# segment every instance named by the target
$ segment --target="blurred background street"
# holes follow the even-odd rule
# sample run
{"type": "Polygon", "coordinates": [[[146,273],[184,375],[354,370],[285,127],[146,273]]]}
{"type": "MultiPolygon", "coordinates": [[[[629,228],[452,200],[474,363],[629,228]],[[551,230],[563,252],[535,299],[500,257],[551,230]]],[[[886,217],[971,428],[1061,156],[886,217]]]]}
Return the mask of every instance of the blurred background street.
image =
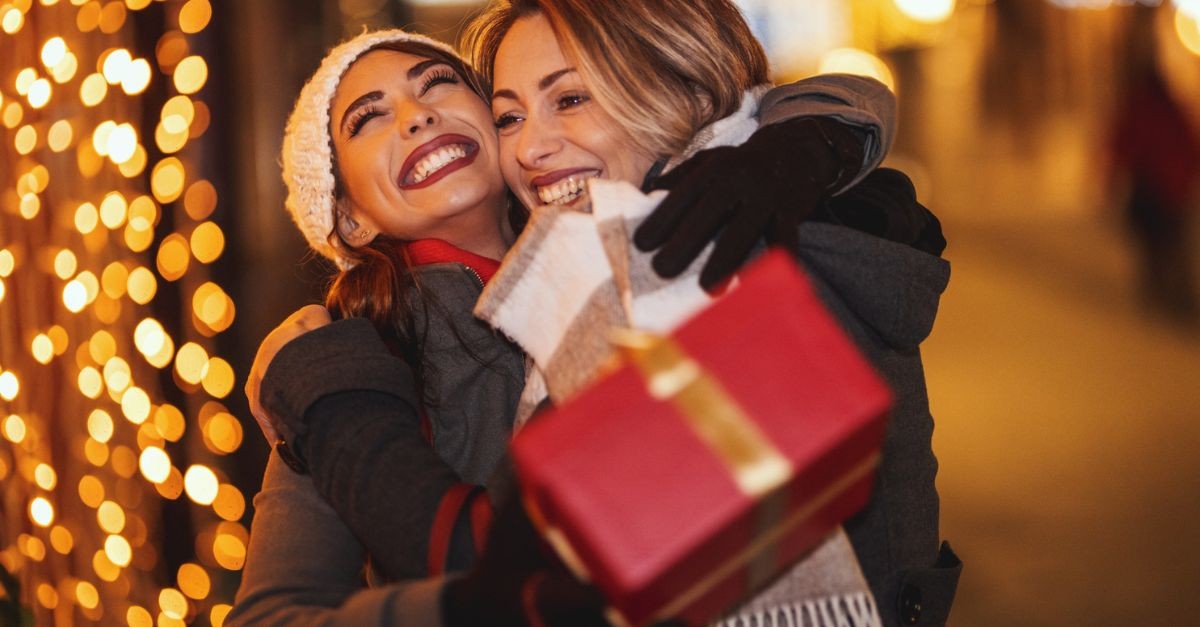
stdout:
{"type": "MultiPolygon", "coordinates": [[[[923,347],[936,433],[943,534],[966,562],[951,626],[1200,625],[1200,324],[1195,277],[1200,275],[1200,146],[1200,0],[740,0],[739,4],[772,56],[779,83],[830,70],[870,74],[894,88],[900,105],[900,130],[887,164],[912,176],[920,199],[942,219],[953,274],[932,336],[923,347]]],[[[485,3],[472,0],[0,0],[0,485],[0,564],[23,582],[22,600],[42,624],[220,625],[236,590],[266,448],[239,392],[260,338],[298,306],[319,300],[331,267],[311,255],[285,213],[278,159],[284,120],[300,87],[330,45],[363,29],[403,24],[452,42],[465,18],[485,3]]]]}

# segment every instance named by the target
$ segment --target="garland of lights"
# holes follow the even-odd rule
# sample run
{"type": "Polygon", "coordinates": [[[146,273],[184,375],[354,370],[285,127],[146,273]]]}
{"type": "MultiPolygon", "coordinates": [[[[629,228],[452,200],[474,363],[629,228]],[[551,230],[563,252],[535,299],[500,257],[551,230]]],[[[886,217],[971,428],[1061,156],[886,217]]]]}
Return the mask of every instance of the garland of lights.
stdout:
{"type": "Polygon", "coordinates": [[[142,626],[200,623],[221,624],[246,551],[245,496],[219,470],[220,458],[241,446],[243,428],[221,401],[233,391],[234,373],[228,362],[212,353],[213,338],[234,322],[234,303],[208,270],[224,251],[224,233],[213,217],[218,201],[214,185],[198,176],[199,144],[209,124],[209,111],[200,94],[207,80],[207,60],[190,49],[213,15],[209,0],[0,0],[0,273],[0,481],[4,485],[0,510],[0,565],[21,583],[19,601],[38,624],[115,623],[142,626]],[[169,570],[160,551],[164,505],[169,501],[186,502],[196,537],[194,559],[169,570]],[[144,58],[132,53],[135,17],[162,14],[162,36],[144,58]],[[178,321],[154,314],[168,297],[177,299],[178,321]],[[153,128],[153,137],[141,137],[138,128],[153,128]]]}

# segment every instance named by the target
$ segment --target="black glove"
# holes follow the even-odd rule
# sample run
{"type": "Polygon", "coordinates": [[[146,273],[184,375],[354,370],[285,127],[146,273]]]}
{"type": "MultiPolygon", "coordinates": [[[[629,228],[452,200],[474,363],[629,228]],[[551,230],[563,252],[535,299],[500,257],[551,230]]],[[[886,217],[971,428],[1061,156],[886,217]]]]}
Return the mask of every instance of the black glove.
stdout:
{"type": "Polygon", "coordinates": [[[716,246],[701,273],[700,283],[709,290],[740,268],[761,238],[798,253],[798,228],[830,194],[854,178],[861,169],[864,155],[863,140],[845,125],[828,118],[797,118],[762,127],[740,146],[715,148],[701,151],[666,174],[648,182],[648,189],[670,189],[671,193],[634,233],[634,242],[643,252],[661,247],[653,258],[653,268],[666,279],[682,273],[715,236],[716,246]]]}
{"type": "Polygon", "coordinates": [[[605,601],[596,589],[579,581],[546,550],[518,499],[509,497],[499,508],[490,531],[485,549],[473,569],[462,578],[449,581],[443,588],[441,599],[443,622],[449,627],[462,627],[482,625],[511,626],[536,625],[561,625],[600,626],[608,624],[603,617],[605,601]]]}
{"type": "Polygon", "coordinates": [[[841,225],[891,241],[909,246],[931,255],[940,256],[947,244],[936,216],[917,200],[915,189],[908,176],[896,169],[880,168],[843,193],[826,201],[811,220],[841,225]]]}

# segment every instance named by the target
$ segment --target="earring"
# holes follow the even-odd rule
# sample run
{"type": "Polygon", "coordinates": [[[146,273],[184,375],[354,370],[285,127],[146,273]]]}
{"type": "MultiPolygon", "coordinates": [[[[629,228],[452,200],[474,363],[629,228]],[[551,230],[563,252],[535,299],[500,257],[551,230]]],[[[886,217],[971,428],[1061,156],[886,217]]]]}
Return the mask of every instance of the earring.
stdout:
{"type": "Polygon", "coordinates": [[[371,234],[371,232],[369,229],[365,229],[359,234],[358,239],[365,242],[371,234]]]}

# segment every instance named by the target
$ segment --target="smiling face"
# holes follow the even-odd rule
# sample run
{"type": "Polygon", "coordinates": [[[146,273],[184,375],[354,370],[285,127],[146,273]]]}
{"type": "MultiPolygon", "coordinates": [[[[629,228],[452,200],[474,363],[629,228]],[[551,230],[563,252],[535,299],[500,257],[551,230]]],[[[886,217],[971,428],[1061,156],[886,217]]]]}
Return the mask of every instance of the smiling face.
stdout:
{"type": "Polygon", "coordinates": [[[380,234],[400,239],[439,238],[480,254],[494,254],[486,240],[504,238],[506,199],[505,188],[498,169],[498,145],[489,109],[449,64],[439,61],[397,51],[378,49],[359,57],[342,77],[330,107],[330,124],[342,193],[337,206],[351,220],[339,219],[339,229],[345,241],[359,247],[380,234]]]}
{"type": "Polygon", "coordinates": [[[585,210],[590,206],[584,182],[594,177],[625,181],[640,186],[655,157],[645,150],[594,101],[576,70],[567,60],[548,21],[540,13],[517,20],[505,36],[495,56],[492,111],[499,133],[500,165],[505,181],[530,211],[550,204],[585,210]]]}

